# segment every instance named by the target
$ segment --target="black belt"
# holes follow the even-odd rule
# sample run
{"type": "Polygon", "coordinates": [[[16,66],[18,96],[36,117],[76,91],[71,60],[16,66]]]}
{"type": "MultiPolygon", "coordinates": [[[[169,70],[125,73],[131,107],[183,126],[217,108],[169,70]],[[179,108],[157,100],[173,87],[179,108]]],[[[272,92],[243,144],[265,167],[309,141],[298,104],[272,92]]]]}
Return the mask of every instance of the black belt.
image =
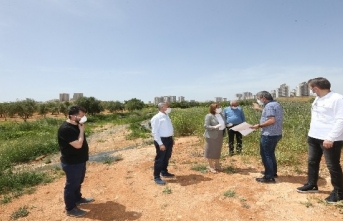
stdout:
{"type": "Polygon", "coordinates": [[[169,139],[173,137],[171,136],[167,137],[161,137],[161,139],[169,139]]]}

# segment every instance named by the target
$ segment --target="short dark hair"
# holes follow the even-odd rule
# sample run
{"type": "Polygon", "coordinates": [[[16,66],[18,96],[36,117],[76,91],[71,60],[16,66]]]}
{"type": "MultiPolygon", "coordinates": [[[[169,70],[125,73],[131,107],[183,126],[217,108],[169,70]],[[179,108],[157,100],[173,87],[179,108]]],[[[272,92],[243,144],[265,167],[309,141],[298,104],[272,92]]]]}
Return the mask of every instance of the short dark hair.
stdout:
{"type": "Polygon", "coordinates": [[[270,101],[273,101],[273,97],[272,96],[269,92],[265,91],[261,91],[257,93],[256,96],[259,97],[263,97],[270,101]]]}
{"type": "Polygon", "coordinates": [[[87,113],[87,111],[84,107],[80,106],[79,107],[79,111],[81,111],[85,113],[87,113]]]}
{"type": "Polygon", "coordinates": [[[308,80],[308,85],[311,87],[318,87],[320,89],[329,89],[330,91],[331,86],[330,82],[325,78],[321,77],[316,77],[318,78],[315,78],[308,80]]]}
{"type": "Polygon", "coordinates": [[[68,114],[69,115],[77,115],[79,113],[80,109],[78,106],[74,106],[70,107],[68,114]]]}

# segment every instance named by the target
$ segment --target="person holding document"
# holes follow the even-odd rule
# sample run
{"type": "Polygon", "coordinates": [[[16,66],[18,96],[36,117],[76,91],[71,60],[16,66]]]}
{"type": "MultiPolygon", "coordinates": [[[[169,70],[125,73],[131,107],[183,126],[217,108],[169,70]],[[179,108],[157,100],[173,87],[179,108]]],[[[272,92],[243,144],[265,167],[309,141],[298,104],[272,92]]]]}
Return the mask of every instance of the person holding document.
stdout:
{"type": "Polygon", "coordinates": [[[269,183],[275,183],[275,177],[277,177],[277,164],[275,155],[275,151],[277,144],[282,137],[283,110],[281,106],[278,102],[274,101],[270,93],[266,91],[262,91],[256,94],[258,104],[255,102],[253,108],[257,110],[262,111],[262,115],[259,123],[252,126],[251,125],[251,129],[256,129],[261,128],[260,153],[265,170],[263,178],[256,178],[256,182],[269,183]],[[260,105],[265,107],[262,109],[260,105]]]}
{"type": "Polygon", "coordinates": [[[219,158],[220,158],[223,140],[223,136],[225,127],[225,121],[223,115],[221,114],[222,110],[220,105],[216,103],[212,103],[209,108],[209,113],[205,117],[205,121],[204,125],[205,129],[204,136],[206,140],[204,155],[208,160],[209,164],[209,168],[210,172],[215,173],[222,170],[219,163],[219,158]]]}
{"type": "Polygon", "coordinates": [[[236,135],[236,143],[237,141],[236,148],[236,153],[239,154],[242,152],[242,135],[239,131],[231,130],[230,129],[235,126],[244,122],[245,122],[245,117],[244,113],[237,100],[232,100],[229,107],[224,108],[224,115],[226,122],[226,126],[228,133],[228,138],[229,154],[231,157],[234,153],[234,138],[236,135]]]}

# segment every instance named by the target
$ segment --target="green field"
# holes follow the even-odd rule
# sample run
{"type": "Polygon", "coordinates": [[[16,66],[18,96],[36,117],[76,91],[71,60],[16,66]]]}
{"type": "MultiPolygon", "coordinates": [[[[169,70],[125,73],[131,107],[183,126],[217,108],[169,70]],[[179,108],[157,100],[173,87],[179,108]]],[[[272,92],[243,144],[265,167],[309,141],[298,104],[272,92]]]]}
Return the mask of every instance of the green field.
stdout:
{"type": "MultiPolygon", "coordinates": [[[[58,128],[62,121],[57,119],[48,118],[45,118],[34,121],[17,123],[19,122],[0,122],[0,195],[4,195],[2,201],[9,198],[7,194],[17,194],[22,192],[25,188],[36,185],[40,183],[49,182],[53,179],[50,174],[40,173],[32,171],[22,171],[14,170],[14,166],[20,163],[28,162],[40,156],[55,153],[59,151],[56,137],[58,128]]],[[[281,104],[284,110],[283,139],[279,142],[276,153],[278,162],[281,165],[290,166],[296,168],[307,161],[301,157],[307,152],[306,139],[310,121],[310,101],[302,102],[282,101],[281,104]]],[[[131,133],[126,139],[144,138],[148,137],[150,132],[146,128],[141,126],[141,122],[148,120],[158,111],[154,108],[146,108],[140,111],[123,113],[104,114],[100,114],[93,116],[89,116],[88,127],[86,134],[91,134],[94,128],[107,124],[130,124],[131,133]]],[[[208,107],[194,107],[183,109],[174,108],[170,116],[174,126],[176,137],[185,136],[197,136],[201,142],[204,142],[203,134],[204,130],[204,118],[208,111],[208,107]]],[[[259,131],[256,131],[243,138],[243,155],[254,156],[259,157],[259,141],[260,135],[259,131]]],[[[261,113],[252,109],[248,101],[243,108],[245,113],[247,122],[253,124],[258,123],[260,118],[261,113]]],[[[224,146],[226,146],[226,139],[224,139],[224,146]]]]}

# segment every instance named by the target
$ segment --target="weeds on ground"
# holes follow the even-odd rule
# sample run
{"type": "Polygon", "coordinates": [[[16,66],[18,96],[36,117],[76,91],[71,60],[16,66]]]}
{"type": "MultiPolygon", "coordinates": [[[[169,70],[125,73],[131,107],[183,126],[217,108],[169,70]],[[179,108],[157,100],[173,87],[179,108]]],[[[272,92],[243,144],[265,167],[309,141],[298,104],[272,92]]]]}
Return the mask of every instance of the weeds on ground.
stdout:
{"type": "Polygon", "coordinates": [[[228,190],[224,192],[224,196],[227,197],[235,197],[236,196],[236,192],[233,190],[228,190]]]}
{"type": "Polygon", "coordinates": [[[161,191],[165,194],[171,194],[172,192],[171,188],[169,187],[165,187],[163,191],[161,191]]]}
{"type": "Polygon", "coordinates": [[[313,204],[308,200],[304,202],[300,202],[300,204],[305,205],[307,208],[312,207],[313,207],[313,204]]]}
{"type": "Polygon", "coordinates": [[[224,173],[231,174],[236,173],[236,169],[232,166],[228,166],[224,168],[223,171],[224,173]]]}
{"type": "Polygon", "coordinates": [[[202,173],[206,173],[207,171],[207,166],[202,164],[194,164],[196,165],[192,165],[191,170],[193,170],[198,171],[202,173]]]}
{"type": "Polygon", "coordinates": [[[119,155],[115,156],[107,156],[103,161],[104,164],[111,164],[115,162],[117,162],[123,160],[123,159],[122,155],[119,155]]]}
{"type": "Polygon", "coordinates": [[[16,220],[22,217],[24,217],[28,216],[29,213],[28,208],[29,207],[26,206],[19,208],[17,211],[13,212],[11,216],[11,220],[16,220]]]}

